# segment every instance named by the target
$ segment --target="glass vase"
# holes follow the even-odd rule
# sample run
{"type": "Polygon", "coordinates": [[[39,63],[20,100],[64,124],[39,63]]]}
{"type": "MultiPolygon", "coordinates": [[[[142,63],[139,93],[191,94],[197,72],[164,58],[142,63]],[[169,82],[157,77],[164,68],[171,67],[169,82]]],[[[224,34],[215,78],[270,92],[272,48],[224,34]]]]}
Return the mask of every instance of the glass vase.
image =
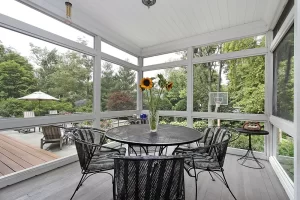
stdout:
{"type": "Polygon", "coordinates": [[[159,117],[158,111],[156,110],[151,110],[153,111],[149,111],[149,122],[150,132],[157,132],[159,117]]]}

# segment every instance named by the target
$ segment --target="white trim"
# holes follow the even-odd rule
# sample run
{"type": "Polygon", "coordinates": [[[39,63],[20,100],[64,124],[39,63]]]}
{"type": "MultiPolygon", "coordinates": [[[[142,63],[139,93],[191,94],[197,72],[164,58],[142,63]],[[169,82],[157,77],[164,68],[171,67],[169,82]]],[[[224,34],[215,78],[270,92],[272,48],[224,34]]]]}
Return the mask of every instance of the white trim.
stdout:
{"type": "MultiPolygon", "coordinates": [[[[114,46],[128,53],[137,57],[141,55],[141,50],[138,46],[122,37],[121,35],[112,31],[106,27],[99,24],[95,19],[87,18],[85,14],[82,10],[73,8],[72,15],[72,26],[80,30],[80,29],[89,34],[94,36],[99,35],[103,41],[107,41],[114,46]]],[[[57,1],[25,0],[18,0],[18,1],[47,15],[62,22],[66,20],[65,16],[65,12],[64,8],[62,9],[61,5],[63,5],[61,1],[57,1]]]]}
{"type": "Polygon", "coordinates": [[[204,63],[210,62],[213,61],[229,60],[239,58],[255,56],[264,55],[268,52],[266,47],[260,47],[262,48],[258,48],[243,50],[235,52],[226,53],[222,54],[218,54],[209,56],[201,57],[197,57],[193,59],[193,64],[204,63]]]}
{"type": "MultiPolygon", "coordinates": [[[[265,56],[265,100],[264,107],[265,113],[268,117],[272,114],[273,94],[273,54],[269,50],[273,37],[273,33],[274,32],[270,31],[266,33],[266,46],[268,50],[267,54],[265,56]]],[[[273,129],[272,125],[269,121],[265,123],[265,130],[270,132],[268,133],[271,133],[267,136],[265,136],[265,144],[264,142],[265,147],[265,151],[268,157],[272,155],[273,149],[272,150],[273,133],[273,129]]]]}
{"type": "Polygon", "coordinates": [[[186,66],[188,65],[188,61],[186,60],[179,60],[181,61],[176,61],[163,63],[154,65],[144,66],[142,69],[142,71],[149,71],[162,69],[178,67],[186,66]]]}
{"type": "Polygon", "coordinates": [[[97,54],[95,57],[94,61],[93,78],[93,112],[95,116],[95,119],[93,123],[93,127],[96,128],[100,128],[100,122],[101,102],[101,38],[98,36],[96,36],[95,39],[95,48],[97,52],[97,54]]]}
{"type": "Polygon", "coordinates": [[[268,117],[264,114],[250,114],[232,113],[223,113],[205,112],[193,112],[192,115],[193,118],[198,118],[211,119],[215,119],[232,120],[249,121],[249,120],[253,121],[257,121],[262,122],[268,121],[268,117]]]}
{"type": "Polygon", "coordinates": [[[295,127],[293,122],[286,120],[276,116],[272,115],[269,119],[270,123],[271,123],[276,127],[280,129],[286,133],[293,137],[295,137],[295,127]]]}
{"type": "Polygon", "coordinates": [[[110,55],[103,52],[101,54],[102,61],[103,60],[119,65],[123,67],[124,67],[138,71],[139,69],[140,71],[140,67],[138,66],[125,61],[110,55]]]}
{"type": "Polygon", "coordinates": [[[300,134],[299,136],[300,130],[300,77],[300,58],[299,54],[300,50],[300,4],[299,0],[296,0],[295,3],[294,10],[295,8],[295,20],[294,25],[295,23],[294,32],[294,53],[295,51],[294,60],[294,128],[294,181],[295,185],[294,192],[294,197],[296,200],[300,199],[300,134]]]}
{"type": "MultiPolygon", "coordinates": [[[[169,111],[159,110],[159,116],[165,116],[176,117],[180,117],[187,118],[188,116],[188,115],[187,111],[169,111]]],[[[142,112],[146,114],[149,114],[149,110],[143,110],[142,112]]]]}
{"type": "Polygon", "coordinates": [[[101,112],[101,119],[114,118],[122,117],[131,116],[135,114],[139,114],[139,111],[137,110],[128,110],[124,111],[113,111],[105,112],[101,112]]]}
{"type": "Polygon", "coordinates": [[[270,51],[273,52],[279,44],[281,41],[285,36],[288,31],[293,24],[294,22],[294,13],[295,5],[291,10],[290,12],[283,23],[275,37],[271,44],[270,51]]]}
{"type": "Polygon", "coordinates": [[[195,36],[187,38],[177,40],[149,47],[143,48],[142,51],[141,56],[146,57],[150,57],[154,55],[163,54],[167,52],[174,52],[178,51],[182,49],[186,49],[192,46],[205,46],[213,44],[236,40],[247,37],[255,36],[260,35],[266,33],[268,29],[266,24],[262,21],[257,21],[250,23],[241,25],[208,33],[202,34],[195,36]]]}
{"type": "MultiPolygon", "coordinates": [[[[227,152],[229,154],[231,154],[239,156],[244,156],[247,152],[247,150],[243,149],[234,148],[230,147],[228,147],[227,152]]],[[[265,153],[263,152],[259,152],[255,151],[253,152],[256,158],[264,160],[268,160],[268,159],[265,153]]]]}
{"type": "Polygon", "coordinates": [[[68,115],[48,116],[39,117],[27,118],[9,118],[1,119],[0,122],[0,130],[15,129],[27,127],[31,127],[47,125],[52,124],[64,123],[73,122],[79,121],[94,120],[95,118],[93,114],[71,114],[73,115],[68,115]]]}
{"type": "Polygon", "coordinates": [[[276,157],[272,156],[269,159],[269,161],[273,169],[281,183],[286,192],[290,199],[291,200],[295,199],[294,198],[294,184],[288,176],[284,170],[281,165],[277,160],[276,157]]]}
{"type": "Polygon", "coordinates": [[[12,18],[2,14],[0,14],[0,27],[2,27],[21,33],[35,38],[55,44],[69,49],[89,55],[94,56],[96,55],[96,50],[74,41],[65,38],[60,36],[44,30],[31,25],[18,20],[12,18]]]}
{"type": "Polygon", "coordinates": [[[142,66],[143,68],[143,59],[144,58],[140,57],[138,59],[138,64],[140,69],[139,70],[137,74],[137,81],[136,79],[137,83],[137,109],[141,114],[141,112],[143,108],[143,95],[139,85],[140,85],[140,81],[143,77],[142,66]]]}
{"type": "Polygon", "coordinates": [[[193,75],[193,62],[192,64],[193,56],[193,48],[191,47],[189,47],[187,53],[187,59],[188,63],[187,68],[187,114],[188,112],[187,121],[187,126],[191,128],[193,128],[193,120],[192,116],[193,108],[193,80],[194,82],[193,75]]]}
{"type": "MultiPolygon", "coordinates": [[[[288,1],[289,0],[280,0],[276,10],[275,13],[267,12],[266,13],[264,17],[263,16],[263,20],[268,24],[268,30],[273,30],[277,23],[288,1]]],[[[269,4],[273,4],[273,1],[269,1],[269,4]]]]}
{"type": "Polygon", "coordinates": [[[55,169],[66,165],[74,162],[78,161],[78,157],[77,154],[75,154],[70,156],[61,158],[51,161],[45,163],[40,165],[35,166],[10,174],[7,175],[0,178],[0,189],[9,185],[11,185],[30,178],[41,174],[55,169]]]}

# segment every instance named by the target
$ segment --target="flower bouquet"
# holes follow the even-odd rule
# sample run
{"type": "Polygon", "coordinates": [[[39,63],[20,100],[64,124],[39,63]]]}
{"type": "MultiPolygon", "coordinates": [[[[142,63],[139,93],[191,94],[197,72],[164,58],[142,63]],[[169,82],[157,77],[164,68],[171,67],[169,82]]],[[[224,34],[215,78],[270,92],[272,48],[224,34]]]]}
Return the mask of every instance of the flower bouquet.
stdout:
{"type": "Polygon", "coordinates": [[[147,78],[149,77],[143,78],[140,82],[140,88],[144,93],[145,91],[146,104],[148,105],[149,111],[149,120],[150,132],[156,132],[157,130],[159,117],[158,112],[158,106],[161,100],[161,96],[162,96],[164,92],[169,91],[172,89],[173,83],[169,81],[166,80],[162,74],[158,74],[157,77],[147,78]]]}

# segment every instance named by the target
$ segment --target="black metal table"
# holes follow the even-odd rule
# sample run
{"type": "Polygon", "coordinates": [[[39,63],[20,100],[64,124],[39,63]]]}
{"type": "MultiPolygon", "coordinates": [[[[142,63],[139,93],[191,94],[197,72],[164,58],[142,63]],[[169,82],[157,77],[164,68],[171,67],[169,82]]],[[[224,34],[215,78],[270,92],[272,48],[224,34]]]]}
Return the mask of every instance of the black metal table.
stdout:
{"type": "Polygon", "coordinates": [[[141,146],[147,155],[148,151],[146,147],[151,146],[155,146],[159,147],[159,155],[161,155],[164,149],[169,146],[178,146],[183,144],[187,144],[195,142],[201,139],[204,135],[200,132],[191,128],[184,127],[180,126],[166,125],[159,125],[157,132],[153,133],[150,132],[148,124],[142,124],[138,125],[132,125],[122,126],[110,129],[106,132],[106,136],[108,139],[122,143],[128,144],[129,148],[135,151],[132,147],[134,145],[141,146]]]}
{"type": "Polygon", "coordinates": [[[263,169],[264,167],[264,165],[259,161],[258,160],[254,155],[252,147],[251,136],[268,135],[269,133],[268,131],[262,130],[248,130],[241,128],[236,128],[235,130],[240,133],[247,135],[249,138],[249,145],[246,154],[242,157],[238,159],[239,164],[240,164],[246,167],[256,169],[263,169]],[[245,166],[245,162],[248,160],[252,160],[255,161],[258,165],[260,167],[254,167],[246,165],[245,166]],[[250,152],[252,156],[252,157],[249,156],[250,152]]]}

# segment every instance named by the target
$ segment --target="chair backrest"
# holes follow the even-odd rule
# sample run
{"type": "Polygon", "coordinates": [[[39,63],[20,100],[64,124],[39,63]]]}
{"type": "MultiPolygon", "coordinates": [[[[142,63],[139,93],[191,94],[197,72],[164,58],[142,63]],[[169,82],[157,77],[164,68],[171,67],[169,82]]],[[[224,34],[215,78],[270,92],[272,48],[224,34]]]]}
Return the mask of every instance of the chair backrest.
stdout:
{"type": "Polygon", "coordinates": [[[94,137],[95,139],[94,130],[90,128],[81,128],[79,129],[75,129],[73,133],[76,148],[79,160],[82,170],[86,170],[93,155],[96,150],[96,148],[101,148],[101,143],[96,146],[94,143],[94,137]]]}
{"type": "Polygon", "coordinates": [[[34,111],[25,111],[24,114],[24,118],[28,118],[35,117],[34,111]]]}
{"type": "Polygon", "coordinates": [[[55,126],[43,126],[42,129],[43,134],[46,140],[47,139],[60,139],[62,134],[61,133],[60,128],[55,126]]]}
{"type": "Polygon", "coordinates": [[[76,129],[76,131],[81,140],[85,141],[86,142],[95,143],[100,144],[98,143],[104,144],[105,142],[105,130],[99,129],[88,127],[83,127],[76,129]],[[99,138],[99,140],[96,139],[99,138]],[[100,142],[97,142],[98,141],[100,142]]]}
{"type": "Polygon", "coordinates": [[[209,156],[213,158],[214,160],[219,162],[221,168],[222,167],[223,167],[227,150],[228,145],[230,140],[232,136],[230,132],[229,133],[227,129],[221,129],[219,135],[220,135],[216,141],[211,145],[215,145],[214,146],[211,150],[209,154],[209,156]]]}
{"type": "Polygon", "coordinates": [[[58,111],[56,110],[49,110],[49,114],[52,115],[57,115],[58,113],[58,111]]]}
{"type": "Polygon", "coordinates": [[[174,200],[185,200],[184,183],[184,157],[180,157],[176,156],[172,157],[163,156],[159,157],[155,156],[133,157],[123,157],[115,158],[114,161],[115,164],[114,169],[115,171],[117,199],[120,200],[137,200],[135,199],[144,200],[144,199],[151,200],[163,199],[174,200]]]}

